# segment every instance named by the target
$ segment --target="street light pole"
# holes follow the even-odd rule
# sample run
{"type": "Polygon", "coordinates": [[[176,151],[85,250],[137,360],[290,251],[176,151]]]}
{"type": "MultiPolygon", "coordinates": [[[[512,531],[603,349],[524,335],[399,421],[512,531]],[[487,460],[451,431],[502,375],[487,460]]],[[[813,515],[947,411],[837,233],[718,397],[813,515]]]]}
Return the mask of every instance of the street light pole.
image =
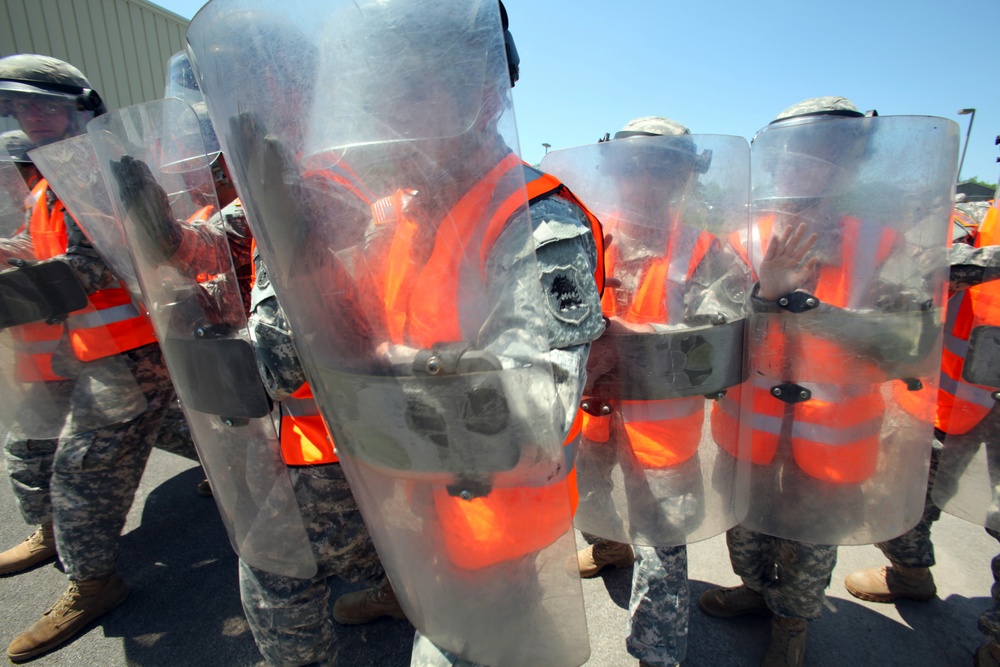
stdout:
{"type": "Polygon", "coordinates": [[[547,143],[542,143],[542,145],[545,149],[545,154],[547,155],[548,152],[551,147],[551,144],[547,143]]]}
{"type": "Polygon", "coordinates": [[[971,115],[959,164],[957,181],[961,182],[961,176],[962,166],[963,166],[972,126],[974,121],[976,110],[975,108],[958,109],[957,115],[971,115]]]}

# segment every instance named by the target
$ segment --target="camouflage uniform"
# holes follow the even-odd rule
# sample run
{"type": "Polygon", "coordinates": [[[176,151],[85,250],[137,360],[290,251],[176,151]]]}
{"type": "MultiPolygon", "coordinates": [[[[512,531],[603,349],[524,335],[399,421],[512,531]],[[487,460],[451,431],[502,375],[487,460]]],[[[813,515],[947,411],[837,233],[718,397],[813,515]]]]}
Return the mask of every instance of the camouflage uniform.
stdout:
{"type": "Polygon", "coordinates": [[[630,617],[626,629],[627,633],[626,646],[631,655],[656,667],[671,667],[682,662],[686,656],[690,600],[687,574],[688,570],[686,546],[653,547],[633,545],[636,561],[633,571],[632,591],[629,606],[630,617]]]}
{"type": "MultiPolygon", "coordinates": [[[[135,418],[89,430],[79,424],[109,421],[94,413],[100,401],[73,381],[46,383],[48,388],[68,398],[68,419],[58,440],[26,440],[10,435],[5,445],[8,474],[22,514],[29,523],[53,521],[58,552],[70,580],[83,581],[104,577],[115,571],[119,537],[152,446],[156,445],[196,458],[176,396],[157,344],[148,345],[120,354],[131,376],[121,380],[136,383],[146,402],[146,408],[135,418]]],[[[116,280],[70,216],[66,216],[68,247],[64,258],[72,267],[89,294],[110,285],[116,280]]],[[[28,230],[0,246],[0,256],[34,256],[28,230]]],[[[52,362],[57,371],[59,364],[79,364],[70,352],[68,338],[64,336],[52,362]]],[[[101,360],[84,365],[89,368],[100,368],[101,360]]],[[[47,204],[51,207],[56,200],[49,190],[47,204]]]]}
{"type": "MultiPolygon", "coordinates": [[[[591,341],[601,333],[603,325],[598,295],[592,277],[597,260],[597,251],[587,218],[579,208],[557,195],[544,198],[531,204],[530,211],[538,270],[542,276],[556,271],[561,279],[551,281],[552,286],[561,285],[566,294],[573,294],[579,305],[589,308],[589,316],[577,323],[561,317],[550,299],[550,308],[541,309],[545,314],[550,350],[548,357],[553,366],[557,393],[567,419],[561,431],[567,432],[575,416],[586,378],[586,361],[591,341]]],[[[417,630],[411,656],[411,667],[479,667],[477,665],[437,646],[417,630]]],[[[528,282],[537,282],[539,276],[515,273],[506,280],[517,281],[519,291],[532,289],[528,282]]],[[[516,353],[516,341],[503,337],[496,342],[501,346],[492,350],[499,355],[516,353]]],[[[495,247],[491,254],[503,256],[505,248],[495,247]]],[[[532,585],[522,580],[525,575],[517,573],[518,585],[532,585]]],[[[515,226],[522,223],[516,219],[509,224],[515,226]]],[[[507,584],[512,580],[508,576],[503,583],[507,584]]],[[[548,297],[560,296],[549,293],[548,297]]]]}
{"type": "Polygon", "coordinates": [[[727,543],[734,572],[741,577],[747,587],[762,594],[770,610],[780,616],[810,620],[819,618],[825,598],[825,590],[829,585],[832,572],[836,564],[837,546],[809,544],[762,534],[738,526],[727,532],[727,543]]]}
{"type": "Polygon", "coordinates": [[[898,537],[874,545],[881,550],[893,565],[910,568],[926,568],[935,565],[934,549],[930,536],[932,524],[940,518],[941,511],[932,500],[931,493],[937,474],[940,457],[940,449],[935,447],[932,451],[924,510],[920,521],[915,527],[898,537]]]}
{"type": "Polygon", "coordinates": [[[268,664],[279,665],[334,664],[337,652],[335,626],[330,614],[331,604],[329,578],[338,577],[351,582],[376,581],[385,574],[350,489],[339,464],[291,468],[290,473],[305,525],[318,567],[318,573],[311,579],[301,579],[265,572],[240,561],[240,591],[244,609],[258,647],[268,664]]]}
{"type": "MultiPolygon", "coordinates": [[[[384,577],[384,571],[339,463],[289,468],[289,473],[318,569],[312,579],[302,579],[265,572],[240,560],[240,586],[242,603],[257,646],[270,665],[334,664],[337,653],[335,624],[331,616],[331,577],[339,577],[349,582],[370,581],[373,585],[384,577]]],[[[276,412],[280,411],[280,401],[289,397],[306,381],[295,350],[292,335],[259,255],[255,253],[256,279],[251,296],[250,331],[268,393],[277,402],[276,412]]]]}

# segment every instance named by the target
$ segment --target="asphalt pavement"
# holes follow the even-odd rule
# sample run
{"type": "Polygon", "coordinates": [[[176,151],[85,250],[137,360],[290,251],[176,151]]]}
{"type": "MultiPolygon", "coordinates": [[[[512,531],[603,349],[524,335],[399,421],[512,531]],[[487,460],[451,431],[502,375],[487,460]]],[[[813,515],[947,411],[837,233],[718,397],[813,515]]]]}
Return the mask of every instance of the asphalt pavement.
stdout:
{"type": "MultiPolygon", "coordinates": [[[[189,460],[154,450],[122,536],[119,571],[133,590],[125,603],[61,649],[26,664],[36,667],[256,667],[263,664],[241,611],[236,561],[213,501],[195,493],[202,472],[189,460]]],[[[928,603],[904,602],[884,606],[855,600],[843,588],[843,578],[854,569],[884,564],[882,554],[872,546],[841,548],[824,616],[810,627],[806,664],[816,667],[884,665],[901,667],[971,665],[973,651],[983,641],[976,628],[977,615],[990,605],[990,561],[999,547],[981,528],[946,515],[933,528],[938,564],[933,570],[940,597],[928,603]]],[[[697,596],[712,585],[738,585],[728,560],[724,536],[689,546],[689,570],[692,605],[687,666],[759,666],[769,638],[769,621],[760,617],[722,621],[704,616],[696,607],[697,596]]],[[[583,582],[591,644],[589,667],[634,667],[638,662],[626,653],[624,641],[631,573],[627,570],[606,570],[600,577],[583,582]]],[[[65,588],[66,580],[58,565],[50,562],[25,573],[0,579],[0,642],[6,645],[52,604],[65,588]]],[[[407,621],[385,619],[363,626],[337,628],[341,646],[338,665],[401,667],[408,665],[413,629],[407,621]]],[[[13,546],[31,531],[24,525],[7,484],[0,481],[0,547],[13,546]]]]}

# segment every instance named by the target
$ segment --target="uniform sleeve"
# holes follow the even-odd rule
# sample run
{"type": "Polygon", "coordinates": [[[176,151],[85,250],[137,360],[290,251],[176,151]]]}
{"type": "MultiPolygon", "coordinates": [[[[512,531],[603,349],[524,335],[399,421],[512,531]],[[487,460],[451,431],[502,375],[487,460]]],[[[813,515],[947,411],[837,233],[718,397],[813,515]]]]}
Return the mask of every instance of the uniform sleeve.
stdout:
{"type": "Polygon", "coordinates": [[[72,216],[67,214],[65,218],[67,231],[67,250],[63,258],[72,268],[88,294],[104,289],[116,284],[119,280],[99,255],[72,216]]]}
{"type": "Polygon", "coordinates": [[[965,289],[1000,278],[1000,246],[989,246],[977,248],[963,244],[954,244],[950,252],[950,287],[952,291],[965,289]]]}
{"type": "Polygon", "coordinates": [[[251,308],[248,320],[250,338],[254,348],[260,374],[266,390],[271,398],[276,401],[286,400],[305,383],[306,379],[295,347],[291,330],[271,285],[267,270],[257,252],[254,256],[257,279],[253,287],[251,297],[251,308]]]}
{"type": "Polygon", "coordinates": [[[586,214],[563,197],[551,196],[534,203],[530,208],[530,226],[525,219],[515,219],[498,241],[487,265],[487,270],[498,309],[516,314],[514,320],[523,319],[523,326],[510,326],[511,319],[503,318],[509,325],[493,330],[487,321],[480,344],[503,360],[516,360],[524,364],[544,361],[551,366],[558,398],[564,415],[563,434],[568,431],[575,417],[586,379],[586,364],[591,342],[603,332],[604,325],[599,296],[593,275],[597,262],[596,246],[586,214]],[[519,235],[528,228],[532,237],[526,240],[519,235]],[[539,354],[544,360],[532,359],[539,354]]]}

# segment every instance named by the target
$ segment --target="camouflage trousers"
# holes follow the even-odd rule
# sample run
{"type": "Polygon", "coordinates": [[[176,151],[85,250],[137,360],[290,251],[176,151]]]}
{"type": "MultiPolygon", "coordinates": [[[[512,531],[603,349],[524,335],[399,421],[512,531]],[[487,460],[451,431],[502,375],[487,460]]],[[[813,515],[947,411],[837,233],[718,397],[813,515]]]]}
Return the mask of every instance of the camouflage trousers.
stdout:
{"type": "Polygon", "coordinates": [[[656,667],[671,667],[683,661],[686,655],[690,605],[687,573],[688,569],[686,546],[652,547],[635,545],[634,549],[636,557],[629,608],[630,615],[626,628],[626,646],[631,655],[656,667]]]}
{"type": "Polygon", "coordinates": [[[932,451],[924,510],[920,521],[915,527],[898,537],[876,544],[892,564],[907,568],[930,567],[936,563],[934,549],[930,536],[932,524],[940,518],[942,512],[933,502],[931,492],[936,478],[940,460],[940,450],[935,447],[932,451]]]}
{"type": "MultiPolygon", "coordinates": [[[[165,442],[174,449],[194,448],[189,441],[184,445],[170,445],[173,439],[184,437],[186,429],[178,426],[178,420],[184,421],[158,345],[148,345],[121,355],[146,399],[146,408],[132,419],[56,440],[26,440],[9,437],[5,445],[6,464],[13,491],[23,516],[29,524],[39,524],[52,519],[59,556],[70,579],[80,581],[104,577],[115,571],[120,534],[152,446],[165,442]]],[[[81,417],[71,412],[69,420],[81,417]]]]}
{"type": "Polygon", "coordinates": [[[241,597],[245,613],[259,650],[270,665],[299,666],[313,663],[334,664],[337,652],[335,624],[332,618],[331,579],[337,577],[351,582],[368,581],[373,585],[379,583],[385,575],[353,495],[339,464],[289,468],[296,497],[318,568],[317,574],[310,579],[302,579],[266,572],[241,561],[239,566],[241,597]]]}
{"type": "Polygon", "coordinates": [[[741,577],[747,587],[762,594],[770,610],[780,616],[810,620],[820,617],[825,597],[825,589],[829,586],[832,572],[836,564],[837,546],[808,544],[762,534],[737,526],[727,532],[727,543],[734,572],[741,577]]]}

